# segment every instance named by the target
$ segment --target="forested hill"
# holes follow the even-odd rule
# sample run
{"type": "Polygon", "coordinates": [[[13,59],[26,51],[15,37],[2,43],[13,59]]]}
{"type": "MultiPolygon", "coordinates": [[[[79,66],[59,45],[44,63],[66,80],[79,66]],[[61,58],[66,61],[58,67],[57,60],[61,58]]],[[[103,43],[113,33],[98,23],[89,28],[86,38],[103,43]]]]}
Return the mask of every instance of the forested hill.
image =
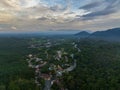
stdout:
{"type": "Polygon", "coordinates": [[[87,34],[87,31],[86,34],[81,34],[84,32],[81,32],[74,35],[76,35],[80,37],[82,36],[83,37],[84,35],[85,38],[88,37],[86,38],[99,39],[111,41],[120,41],[120,28],[112,28],[114,29],[110,29],[103,31],[97,31],[91,34],[87,34]]]}

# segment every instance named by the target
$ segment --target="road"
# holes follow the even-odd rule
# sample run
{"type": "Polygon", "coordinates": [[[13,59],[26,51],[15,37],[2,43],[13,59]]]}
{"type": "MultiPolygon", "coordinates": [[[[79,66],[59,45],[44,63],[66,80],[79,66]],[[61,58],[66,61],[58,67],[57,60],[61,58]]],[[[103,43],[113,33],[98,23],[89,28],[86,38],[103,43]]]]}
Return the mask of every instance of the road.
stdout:
{"type": "Polygon", "coordinates": [[[51,86],[51,80],[45,80],[45,86],[44,90],[50,90],[51,86]]]}

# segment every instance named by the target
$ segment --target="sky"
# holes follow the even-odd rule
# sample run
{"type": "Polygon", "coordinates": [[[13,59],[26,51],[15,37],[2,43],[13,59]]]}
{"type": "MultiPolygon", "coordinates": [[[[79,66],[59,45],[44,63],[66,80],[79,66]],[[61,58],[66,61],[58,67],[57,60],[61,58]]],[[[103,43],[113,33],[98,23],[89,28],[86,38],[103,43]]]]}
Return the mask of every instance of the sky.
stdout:
{"type": "Polygon", "coordinates": [[[45,31],[47,30],[52,31],[63,30],[61,31],[79,30],[89,30],[93,31],[104,30],[106,29],[120,27],[120,0],[0,0],[0,31],[3,32],[11,31],[15,32],[24,31],[33,31],[31,32],[38,31],[45,31]]]}

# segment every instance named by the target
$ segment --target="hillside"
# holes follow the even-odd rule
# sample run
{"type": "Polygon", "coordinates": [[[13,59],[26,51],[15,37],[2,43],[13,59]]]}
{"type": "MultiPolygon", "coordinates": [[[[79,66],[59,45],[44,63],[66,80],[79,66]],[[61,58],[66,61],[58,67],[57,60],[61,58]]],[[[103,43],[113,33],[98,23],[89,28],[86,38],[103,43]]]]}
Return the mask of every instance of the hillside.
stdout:
{"type": "Polygon", "coordinates": [[[120,41],[120,28],[112,28],[114,29],[109,29],[105,31],[99,31],[95,32],[89,36],[90,38],[101,39],[112,41],[120,41]]]}
{"type": "Polygon", "coordinates": [[[82,38],[83,38],[87,37],[91,34],[85,31],[81,31],[83,32],[80,32],[74,35],[77,36],[78,36],[82,38]]]}
{"type": "Polygon", "coordinates": [[[79,38],[83,37],[87,37],[93,39],[98,39],[110,41],[120,41],[120,28],[112,28],[114,29],[110,29],[103,31],[97,31],[91,34],[88,33],[84,31],[76,34],[74,35],[81,37],[79,38]]]}

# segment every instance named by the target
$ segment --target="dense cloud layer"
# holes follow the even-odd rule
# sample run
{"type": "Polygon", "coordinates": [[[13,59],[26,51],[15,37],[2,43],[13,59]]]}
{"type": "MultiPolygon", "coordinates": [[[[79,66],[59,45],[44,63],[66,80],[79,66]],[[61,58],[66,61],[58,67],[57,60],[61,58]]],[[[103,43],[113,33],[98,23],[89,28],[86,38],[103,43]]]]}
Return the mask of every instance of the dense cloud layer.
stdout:
{"type": "Polygon", "coordinates": [[[112,14],[118,12],[120,7],[120,0],[113,0],[115,1],[111,0],[112,1],[108,0],[103,0],[105,1],[100,2],[102,1],[92,2],[82,7],[79,8],[82,9],[90,11],[91,13],[88,14],[83,16],[84,18],[84,19],[88,20],[86,19],[91,19],[95,18],[99,16],[102,16],[112,14]],[[95,10],[96,7],[97,10],[95,10]]]}
{"type": "Polygon", "coordinates": [[[42,30],[51,30],[70,29],[74,30],[73,29],[77,30],[82,29],[96,30],[110,28],[115,27],[119,27],[120,19],[120,0],[1,0],[0,7],[0,30],[3,31],[11,30],[26,31],[33,30],[31,31],[42,30]],[[104,23],[104,28],[103,26],[104,23]]]}

